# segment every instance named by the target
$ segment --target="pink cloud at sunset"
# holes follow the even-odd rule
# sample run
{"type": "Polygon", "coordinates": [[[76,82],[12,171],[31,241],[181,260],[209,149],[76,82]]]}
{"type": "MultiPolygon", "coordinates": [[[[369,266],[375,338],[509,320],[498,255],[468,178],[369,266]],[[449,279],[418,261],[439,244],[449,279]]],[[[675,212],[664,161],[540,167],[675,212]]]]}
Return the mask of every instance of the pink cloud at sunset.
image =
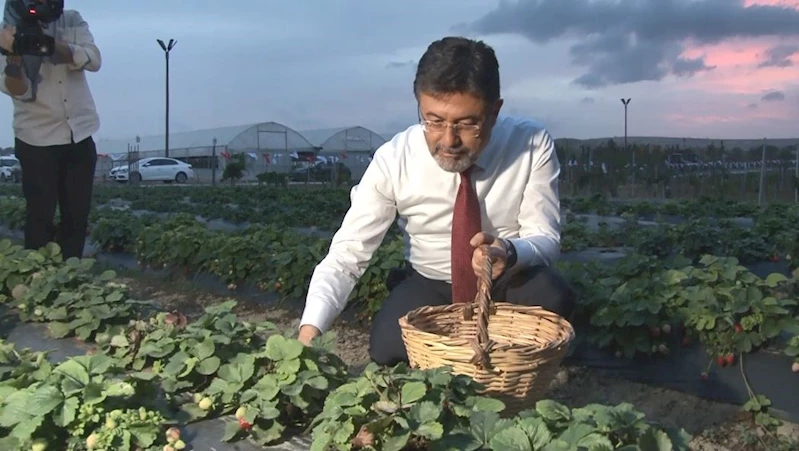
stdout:
{"type": "Polygon", "coordinates": [[[799,0],[744,0],[743,5],[747,7],[755,5],[766,6],[791,7],[799,9],[799,0]]]}

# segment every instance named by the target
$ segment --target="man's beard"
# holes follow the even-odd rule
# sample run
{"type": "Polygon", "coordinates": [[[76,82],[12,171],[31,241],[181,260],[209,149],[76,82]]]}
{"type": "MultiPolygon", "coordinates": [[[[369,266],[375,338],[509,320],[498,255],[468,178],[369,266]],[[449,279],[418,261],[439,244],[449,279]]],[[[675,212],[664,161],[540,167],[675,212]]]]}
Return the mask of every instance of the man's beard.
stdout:
{"type": "Polygon", "coordinates": [[[473,165],[475,160],[473,153],[469,148],[463,146],[458,148],[445,148],[444,146],[436,145],[432,154],[435,160],[442,169],[448,172],[457,173],[461,173],[473,165]]]}

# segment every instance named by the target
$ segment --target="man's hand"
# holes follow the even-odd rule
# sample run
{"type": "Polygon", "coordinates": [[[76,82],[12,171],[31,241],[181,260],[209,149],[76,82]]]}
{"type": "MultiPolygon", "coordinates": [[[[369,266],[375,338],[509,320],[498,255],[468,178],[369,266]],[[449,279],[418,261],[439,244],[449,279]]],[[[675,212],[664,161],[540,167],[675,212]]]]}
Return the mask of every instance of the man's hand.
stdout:
{"type": "Polygon", "coordinates": [[[479,278],[482,272],[483,266],[486,256],[486,251],[483,245],[488,245],[488,252],[493,263],[492,280],[496,280],[506,269],[507,254],[507,250],[503,241],[493,236],[483,232],[480,232],[471,239],[470,243],[475,249],[473,254],[472,263],[473,269],[479,278]]]}
{"type": "Polygon", "coordinates": [[[4,25],[2,31],[0,34],[0,46],[9,53],[13,53],[14,37],[16,30],[16,26],[4,25]]]}
{"type": "Polygon", "coordinates": [[[312,340],[317,337],[321,335],[321,331],[314,326],[308,324],[301,326],[299,331],[298,340],[306,346],[310,346],[312,340]]]}

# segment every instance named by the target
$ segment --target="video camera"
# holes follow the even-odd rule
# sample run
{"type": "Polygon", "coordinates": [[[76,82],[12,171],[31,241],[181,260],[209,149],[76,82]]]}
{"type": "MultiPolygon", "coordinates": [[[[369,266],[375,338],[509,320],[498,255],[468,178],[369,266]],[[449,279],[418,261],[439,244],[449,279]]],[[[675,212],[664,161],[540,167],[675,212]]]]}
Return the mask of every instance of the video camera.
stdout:
{"type": "MultiPolygon", "coordinates": [[[[56,21],[62,16],[64,9],[64,0],[6,0],[5,19],[8,24],[16,26],[13,49],[13,54],[19,55],[50,56],[55,52],[55,41],[54,37],[45,33],[45,29],[52,23],[56,21]]],[[[0,49],[0,53],[7,54],[4,50],[0,49]]]]}

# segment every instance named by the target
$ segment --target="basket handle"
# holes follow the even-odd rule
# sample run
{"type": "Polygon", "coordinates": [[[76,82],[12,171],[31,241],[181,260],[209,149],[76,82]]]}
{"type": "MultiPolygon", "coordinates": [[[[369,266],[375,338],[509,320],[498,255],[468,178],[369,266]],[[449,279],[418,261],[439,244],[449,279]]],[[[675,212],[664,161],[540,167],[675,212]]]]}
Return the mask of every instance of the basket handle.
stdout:
{"type": "MultiPolygon", "coordinates": [[[[477,287],[477,292],[475,300],[478,306],[477,331],[477,337],[472,342],[472,346],[475,352],[471,362],[481,368],[485,369],[490,366],[489,358],[489,354],[494,346],[494,342],[490,338],[488,334],[488,321],[493,309],[493,303],[491,297],[492,284],[493,262],[490,255],[490,250],[488,245],[484,245],[483,248],[485,257],[481,272],[478,274],[477,287]]],[[[472,308],[470,304],[465,310],[471,314],[472,308]]]]}

